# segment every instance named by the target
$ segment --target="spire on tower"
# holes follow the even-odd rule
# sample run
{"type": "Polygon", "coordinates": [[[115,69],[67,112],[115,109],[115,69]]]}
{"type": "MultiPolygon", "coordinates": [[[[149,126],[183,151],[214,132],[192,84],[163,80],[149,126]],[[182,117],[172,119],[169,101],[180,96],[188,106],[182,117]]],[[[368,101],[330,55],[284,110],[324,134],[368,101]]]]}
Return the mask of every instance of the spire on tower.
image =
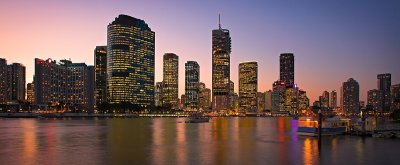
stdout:
{"type": "Polygon", "coordinates": [[[219,15],[219,29],[221,29],[220,16],[220,12],[219,15]]]}

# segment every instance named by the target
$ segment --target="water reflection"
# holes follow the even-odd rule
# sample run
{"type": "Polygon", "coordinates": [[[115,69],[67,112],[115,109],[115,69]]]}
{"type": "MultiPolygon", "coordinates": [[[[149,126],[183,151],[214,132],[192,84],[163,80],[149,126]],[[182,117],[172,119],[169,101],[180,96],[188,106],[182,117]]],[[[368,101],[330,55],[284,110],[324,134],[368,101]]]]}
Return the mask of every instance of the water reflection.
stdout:
{"type": "Polygon", "coordinates": [[[0,164],[153,164],[157,165],[168,164],[313,164],[388,164],[396,162],[397,153],[389,149],[400,147],[398,141],[391,139],[383,139],[363,138],[348,136],[324,137],[319,150],[317,138],[297,136],[296,132],[297,122],[289,118],[213,118],[209,123],[191,124],[185,124],[183,118],[140,118],[134,119],[82,120],[48,120],[26,119],[0,119],[0,164]]]}

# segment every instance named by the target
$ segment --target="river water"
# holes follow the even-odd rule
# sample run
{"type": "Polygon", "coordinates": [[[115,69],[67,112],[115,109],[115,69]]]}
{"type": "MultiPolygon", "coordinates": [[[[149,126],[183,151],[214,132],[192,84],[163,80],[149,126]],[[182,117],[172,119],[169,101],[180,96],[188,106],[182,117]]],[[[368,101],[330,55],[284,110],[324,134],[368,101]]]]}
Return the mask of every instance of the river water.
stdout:
{"type": "Polygon", "coordinates": [[[185,118],[145,118],[121,119],[0,119],[0,165],[17,164],[137,164],[143,165],[150,164],[160,165],[165,164],[172,165],[219,164],[223,165],[282,164],[398,164],[400,154],[400,139],[384,139],[364,138],[352,136],[346,136],[324,137],[320,149],[316,138],[300,136],[296,134],[297,121],[287,118],[233,117],[235,118],[214,118],[208,123],[184,123],[185,118]]]}

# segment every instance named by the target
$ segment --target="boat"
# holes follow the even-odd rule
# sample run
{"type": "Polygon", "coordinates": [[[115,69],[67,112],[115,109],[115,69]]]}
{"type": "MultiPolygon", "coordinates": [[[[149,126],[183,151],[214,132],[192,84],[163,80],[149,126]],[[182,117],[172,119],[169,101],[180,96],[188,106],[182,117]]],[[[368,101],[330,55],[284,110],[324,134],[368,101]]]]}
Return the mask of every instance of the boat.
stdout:
{"type": "Polygon", "coordinates": [[[210,117],[209,119],[209,117],[197,116],[195,117],[188,117],[188,119],[184,122],[187,123],[202,123],[209,122],[210,117]]]}
{"type": "MultiPolygon", "coordinates": [[[[334,135],[343,134],[349,131],[350,124],[350,120],[348,119],[342,119],[338,116],[333,116],[335,117],[328,118],[322,121],[322,124],[321,135],[334,135]]],[[[313,136],[318,136],[318,120],[314,118],[310,117],[300,117],[298,120],[298,127],[297,131],[298,135],[313,136]]]]}

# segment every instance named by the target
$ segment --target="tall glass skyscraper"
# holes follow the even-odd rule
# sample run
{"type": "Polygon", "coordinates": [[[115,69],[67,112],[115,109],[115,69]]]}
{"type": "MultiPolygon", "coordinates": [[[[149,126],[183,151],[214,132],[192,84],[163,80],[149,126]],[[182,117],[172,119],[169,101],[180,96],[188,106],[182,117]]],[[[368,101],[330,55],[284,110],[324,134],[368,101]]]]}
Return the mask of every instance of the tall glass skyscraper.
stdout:
{"type": "Polygon", "coordinates": [[[284,82],[286,84],[294,84],[294,55],[291,53],[282,53],[280,56],[280,80],[284,82]]]}
{"type": "Polygon", "coordinates": [[[163,57],[163,86],[164,84],[163,91],[163,105],[167,105],[169,104],[173,106],[177,106],[178,104],[177,99],[178,101],[178,84],[179,62],[179,58],[176,54],[170,53],[165,53],[163,57]]]}
{"type": "Polygon", "coordinates": [[[188,61],[185,65],[185,98],[186,96],[185,102],[186,108],[190,109],[195,110],[199,109],[199,95],[200,91],[199,88],[200,72],[200,68],[199,64],[195,61],[188,61]]]}
{"type": "Polygon", "coordinates": [[[239,100],[240,108],[248,112],[257,112],[257,103],[258,81],[258,66],[257,62],[245,62],[239,64],[239,100]]]}
{"type": "Polygon", "coordinates": [[[97,105],[107,101],[107,87],[106,83],[107,79],[107,46],[96,46],[95,51],[94,49],[95,67],[95,101],[97,105]]]}
{"type": "Polygon", "coordinates": [[[107,32],[107,87],[108,102],[113,103],[128,102],[145,108],[153,104],[154,104],[154,87],[155,53],[155,34],[145,22],[145,21],[126,15],[119,15],[113,22],[108,25],[107,32]]]}
{"type": "Polygon", "coordinates": [[[229,107],[230,73],[230,63],[231,43],[231,39],[230,34],[228,29],[222,29],[219,22],[219,28],[212,31],[212,108],[214,111],[227,110],[229,107]]]}

